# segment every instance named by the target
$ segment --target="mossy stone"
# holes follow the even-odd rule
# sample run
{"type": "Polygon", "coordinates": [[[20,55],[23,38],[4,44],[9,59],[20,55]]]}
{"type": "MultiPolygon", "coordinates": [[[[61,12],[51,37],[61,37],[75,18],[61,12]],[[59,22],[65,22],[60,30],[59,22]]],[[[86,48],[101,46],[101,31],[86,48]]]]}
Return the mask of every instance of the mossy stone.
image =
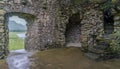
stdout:
{"type": "Polygon", "coordinates": [[[90,1],[88,0],[70,0],[73,2],[71,3],[78,4],[82,4],[86,2],[86,1],[90,1]]]}

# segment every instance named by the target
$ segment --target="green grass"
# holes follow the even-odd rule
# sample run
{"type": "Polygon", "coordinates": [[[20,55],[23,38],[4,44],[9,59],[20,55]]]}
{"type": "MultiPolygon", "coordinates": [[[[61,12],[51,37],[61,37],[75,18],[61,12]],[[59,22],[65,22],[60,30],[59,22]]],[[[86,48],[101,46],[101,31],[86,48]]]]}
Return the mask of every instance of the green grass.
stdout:
{"type": "Polygon", "coordinates": [[[25,32],[9,32],[9,50],[13,50],[24,49],[24,40],[18,37],[17,34],[20,34],[25,32]]]}

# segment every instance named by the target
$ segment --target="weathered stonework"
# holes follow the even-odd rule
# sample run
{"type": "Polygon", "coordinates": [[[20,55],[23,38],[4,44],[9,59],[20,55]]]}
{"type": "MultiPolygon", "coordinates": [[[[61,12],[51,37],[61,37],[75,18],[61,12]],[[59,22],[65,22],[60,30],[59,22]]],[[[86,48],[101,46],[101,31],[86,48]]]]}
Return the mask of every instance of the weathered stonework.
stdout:
{"type": "MultiPolygon", "coordinates": [[[[0,1],[0,51],[0,56],[4,56],[5,53],[5,56],[8,52],[8,42],[9,44],[8,38],[9,40],[8,33],[9,33],[7,23],[9,17],[15,15],[20,16],[20,17],[25,19],[28,22],[27,27],[28,28],[27,33],[27,37],[25,41],[25,48],[30,51],[33,50],[43,50],[47,48],[64,47],[68,44],[71,43],[75,44],[78,43],[77,45],[82,46],[83,49],[92,50],[94,46],[97,46],[97,42],[96,39],[98,38],[102,38],[104,37],[103,22],[104,24],[103,16],[103,12],[99,6],[101,5],[99,4],[106,2],[106,0],[64,0],[59,0],[61,1],[55,0],[13,0],[3,0],[5,1],[0,1]]],[[[115,21],[115,26],[118,26],[119,22],[115,21]]],[[[119,17],[114,18],[117,19],[119,19],[119,17]]]]}
{"type": "MultiPolygon", "coordinates": [[[[52,18],[49,18],[53,16],[53,13],[52,15],[48,12],[46,12],[50,10],[51,12],[51,4],[48,4],[51,2],[41,0],[32,2],[31,1],[23,2],[22,2],[19,0],[15,1],[17,0],[9,0],[11,1],[7,1],[6,0],[5,5],[4,9],[5,9],[7,13],[16,12],[25,13],[36,16],[36,19],[32,22],[34,23],[29,24],[31,21],[30,20],[32,19],[28,19],[28,26],[29,25],[28,28],[27,37],[25,45],[26,45],[26,49],[31,50],[40,50],[45,48],[45,44],[46,46],[50,41],[52,44],[54,37],[54,30],[53,32],[55,25],[54,27],[54,22],[52,25],[53,18],[51,19],[52,18]],[[40,5],[38,4],[41,3],[40,5]],[[49,9],[47,9],[48,7],[49,9]],[[49,7],[50,5],[50,8],[49,7]]],[[[54,2],[53,0],[52,2],[54,2]]]]}
{"type": "MultiPolygon", "coordinates": [[[[78,13],[77,12],[80,13],[80,20],[81,20],[81,24],[84,24],[81,26],[81,35],[77,35],[80,36],[79,39],[81,39],[81,43],[82,43],[82,45],[84,45],[87,44],[86,46],[90,44],[88,44],[88,39],[91,36],[89,34],[90,32],[96,32],[96,31],[92,30],[92,28],[96,27],[96,21],[94,25],[94,22],[91,22],[91,20],[90,21],[89,23],[87,23],[89,21],[85,22],[86,20],[89,20],[89,18],[83,18],[84,15],[85,17],[91,17],[91,19],[93,18],[96,18],[96,15],[98,14],[99,15],[99,13],[97,13],[97,11],[100,11],[93,8],[92,12],[91,12],[91,7],[88,8],[88,10],[85,9],[85,11],[87,11],[87,12],[85,12],[85,15],[82,13],[81,9],[78,9],[81,8],[81,7],[78,6],[77,8],[76,6],[73,6],[74,4],[71,3],[69,0],[68,1],[66,0],[66,1],[56,1],[57,0],[51,1],[51,0],[48,0],[48,1],[42,1],[42,0],[39,0],[39,2],[38,1],[34,1],[34,3],[31,2],[26,2],[26,5],[24,5],[24,3],[20,2],[19,0],[17,1],[16,0],[5,1],[5,7],[4,8],[7,13],[11,13],[11,12],[21,12],[21,13],[27,13],[27,14],[30,14],[36,16],[36,18],[35,21],[33,23],[32,22],[30,26],[28,26],[27,39],[26,39],[26,49],[28,49],[28,50],[42,50],[42,49],[45,49],[46,47],[50,47],[51,45],[53,47],[64,46],[66,44],[66,39],[64,33],[66,32],[66,25],[69,23],[69,18],[72,16],[72,14],[78,13]],[[85,32],[86,30],[85,29],[87,29],[88,32],[85,32]],[[96,11],[96,13],[93,13],[94,11],[96,11]],[[88,16],[85,16],[86,14],[88,14],[88,16]],[[39,5],[39,2],[42,3],[39,5]],[[92,13],[93,15],[89,15],[90,14],[92,13]],[[93,25],[91,25],[93,23],[93,25]],[[92,17],[95,16],[95,17],[92,17]],[[86,34],[83,34],[86,33],[86,34]]],[[[100,23],[102,24],[101,22],[103,21],[100,19],[100,17],[99,18],[97,18],[99,20],[101,21],[100,23]]],[[[84,10],[84,8],[86,8],[86,7],[83,7],[82,10],[84,10]]],[[[92,41],[90,41],[89,43],[91,43],[92,41]]],[[[92,34],[95,34],[93,33],[91,34],[92,35],[92,34]]],[[[100,13],[101,16],[101,13],[100,13]]],[[[7,37],[8,35],[6,37],[7,37]]]]}
{"type": "Polygon", "coordinates": [[[6,11],[3,10],[3,8],[4,2],[2,1],[0,1],[0,59],[5,57],[7,55],[8,51],[8,42],[5,41],[8,41],[7,37],[7,33],[6,30],[7,32],[4,22],[4,15],[6,11]]]}

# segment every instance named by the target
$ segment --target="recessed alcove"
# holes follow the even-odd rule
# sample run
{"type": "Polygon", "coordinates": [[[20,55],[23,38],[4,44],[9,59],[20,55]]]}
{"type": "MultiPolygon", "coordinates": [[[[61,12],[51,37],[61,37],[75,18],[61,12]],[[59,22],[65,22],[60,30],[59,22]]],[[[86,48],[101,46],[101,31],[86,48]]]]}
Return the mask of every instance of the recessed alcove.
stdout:
{"type": "Polygon", "coordinates": [[[112,10],[110,9],[106,10],[103,11],[104,21],[104,31],[106,35],[112,34],[114,30],[114,17],[112,13],[112,10]]]}
{"type": "Polygon", "coordinates": [[[81,25],[80,20],[81,22],[80,18],[80,14],[78,13],[73,14],[70,18],[69,16],[69,22],[66,26],[65,39],[66,37],[66,45],[69,46],[75,46],[80,47],[81,45],[80,39],[81,31],[81,25]]]}

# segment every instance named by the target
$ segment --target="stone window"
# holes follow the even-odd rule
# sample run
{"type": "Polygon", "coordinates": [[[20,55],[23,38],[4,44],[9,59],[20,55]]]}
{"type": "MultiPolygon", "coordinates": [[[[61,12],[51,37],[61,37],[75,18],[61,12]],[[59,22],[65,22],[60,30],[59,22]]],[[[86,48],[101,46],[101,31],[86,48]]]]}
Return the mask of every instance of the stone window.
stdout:
{"type": "Polygon", "coordinates": [[[107,9],[109,10],[106,10],[103,12],[104,16],[104,30],[105,34],[111,34],[114,30],[114,17],[112,13],[111,9],[107,9]]]}

